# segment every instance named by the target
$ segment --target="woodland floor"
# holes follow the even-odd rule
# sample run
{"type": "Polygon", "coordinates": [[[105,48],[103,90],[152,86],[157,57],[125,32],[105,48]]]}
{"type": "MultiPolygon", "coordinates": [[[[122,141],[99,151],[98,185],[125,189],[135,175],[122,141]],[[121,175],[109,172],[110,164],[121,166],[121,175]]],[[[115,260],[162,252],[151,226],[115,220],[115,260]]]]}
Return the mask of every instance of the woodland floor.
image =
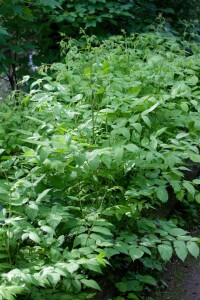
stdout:
{"type": "MultiPolygon", "coordinates": [[[[168,264],[164,273],[164,281],[167,286],[164,292],[159,291],[153,299],[158,300],[162,299],[163,300],[200,300],[200,256],[196,260],[193,256],[188,256],[184,263],[177,259],[175,259],[168,264]]],[[[196,236],[200,236],[200,232],[196,233],[196,236]]]]}

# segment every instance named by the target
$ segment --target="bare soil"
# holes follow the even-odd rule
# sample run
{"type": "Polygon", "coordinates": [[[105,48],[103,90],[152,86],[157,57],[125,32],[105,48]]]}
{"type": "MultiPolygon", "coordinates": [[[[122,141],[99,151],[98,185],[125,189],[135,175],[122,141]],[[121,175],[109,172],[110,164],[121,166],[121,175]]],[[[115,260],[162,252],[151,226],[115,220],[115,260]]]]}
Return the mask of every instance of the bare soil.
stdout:
{"type": "Polygon", "coordinates": [[[190,256],[183,262],[179,261],[181,260],[175,259],[167,265],[166,270],[164,274],[164,281],[166,284],[166,288],[163,292],[159,291],[153,299],[158,300],[162,299],[163,300],[200,300],[200,258],[196,259],[190,256]]]}

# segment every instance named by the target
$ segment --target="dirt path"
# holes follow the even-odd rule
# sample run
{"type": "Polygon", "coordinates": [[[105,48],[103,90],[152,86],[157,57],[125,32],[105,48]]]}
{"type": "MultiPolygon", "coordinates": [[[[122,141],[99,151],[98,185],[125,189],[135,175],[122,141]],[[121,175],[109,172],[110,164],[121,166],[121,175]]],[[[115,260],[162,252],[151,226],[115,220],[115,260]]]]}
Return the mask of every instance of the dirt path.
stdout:
{"type": "Polygon", "coordinates": [[[182,261],[175,260],[168,265],[164,276],[164,280],[168,286],[164,292],[159,292],[155,299],[158,300],[162,299],[163,300],[200,300],[200,258],[196,259],[192,257],[188,257],[184,263],[180,262],[182,261]]]}

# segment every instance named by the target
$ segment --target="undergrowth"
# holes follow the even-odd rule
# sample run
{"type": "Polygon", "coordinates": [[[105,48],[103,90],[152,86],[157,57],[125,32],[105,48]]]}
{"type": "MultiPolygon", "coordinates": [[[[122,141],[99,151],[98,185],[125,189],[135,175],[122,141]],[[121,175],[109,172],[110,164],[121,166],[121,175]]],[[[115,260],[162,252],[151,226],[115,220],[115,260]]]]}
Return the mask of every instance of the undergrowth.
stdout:
{"type": "Polygon", "coordinates": [[[200,88],[199,84],[200,68],[200,57],[197,44],[187,43],[194,55],[188,56],[181,45],[172,37],[166,37],[153,33],[130,37],[120,36],[114,37],[99,44],[94,37],[87,37],[83,43],[72,40],[62,43],[63,61],[40,69],[40,79],[33,83],[28,94],[16,91],[9,101],[1,104],[0,147],[1,158],[0,167],[0,202],[1,206],[0,235],[0,299],[55,299],[94,299],[106,282],[114,284],[113,299],[142,299],[147,291],[157,285],[156,274],[174,253],[183,261],[189,253],[196,258],[199,253],[198,238],[193,237],[180,227],[177,218],[167,219],[155,217],[155,212],[161,207],[166,206],[172,194],[182,203],[200,203],[199,185],[200,179],[186,180],[185,175],[191,163],[196,164],[200,162],[199,149],[199,139],[200,129],[199,110],[200,88]]]}

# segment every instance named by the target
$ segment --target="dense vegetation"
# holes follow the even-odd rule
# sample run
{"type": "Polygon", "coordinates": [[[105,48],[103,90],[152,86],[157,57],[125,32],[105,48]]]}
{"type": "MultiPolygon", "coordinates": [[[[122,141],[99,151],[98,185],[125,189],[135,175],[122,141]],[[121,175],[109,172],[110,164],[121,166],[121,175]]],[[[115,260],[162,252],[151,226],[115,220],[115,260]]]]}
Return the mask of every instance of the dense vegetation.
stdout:
{"type": "MultiPolygon", "coordinates": [[[[2,207],[0,226],[0,299],[42,299],[95,299],[101,288],[112,286],[106,299],[148,299],[148,290],[158,284],[156,274],[175,253],[183,262],[189,253],[195,257],[199,255],[198,239],[190,236],[186,230],[180,228],[180,217],[175,215],[167,219],[160,217],[160,209],[167,207],[172,197],[176,198],[184,207],[200,202],[199,186],[200,179],[196,178],[191,181],[186,175],[192,165],[200,162],[199,147],[200,122],[199,117],[200,82],[200,56],[198,44],[178,41],[173,37],[167,37],[157,33],[136,35],[112,37],[100,43],[94,37],[82,36],[82,42],[71,39],[69,42],[62,41],[62,61],[40,68],[40,78],[32,83],[30,93],[15,91],[8,101],[1,104],[0,147],[1,158],[0,169],[0,203],[2,207]],[[188,56],[185,48],[191,48],[193,55],[188,56]]],[[[30,77],[25,76],[22,84],[26,84],[30,77]]]]}
{"type": "Polygon", "coordinates": [[[198,0],[186,0],[166,1],[152,0],[148,1],[144,0],[135,1],[121,0],[89,0],[85,1],[75,0],[25,0],[0,0],[0,42],[1,46],[0,59],[0,73],[6,73],[12,89],[16,88],[21,76],[27,74],[30,70],[30,66],[28,66],[28,55],[33,52],[38,55],[34,55],[34,62],[36,66],[40,66],[42,62],[50,63],[59,59],[59,43],[62,39],[60,35],[62,33],[69,37],[79,38],[80,28],[86,29],[87,34],[96,34],[101,39],[111,35],[121,33],[121,28],[128,33],[137,32],[146,32],[155,28],[159,25],[160,16],[163,16],[165,24],[164,31],[169,34],[175,34],[188,32],[194,34],[199,33],[199,28],[200,6],[198,0]]]}

